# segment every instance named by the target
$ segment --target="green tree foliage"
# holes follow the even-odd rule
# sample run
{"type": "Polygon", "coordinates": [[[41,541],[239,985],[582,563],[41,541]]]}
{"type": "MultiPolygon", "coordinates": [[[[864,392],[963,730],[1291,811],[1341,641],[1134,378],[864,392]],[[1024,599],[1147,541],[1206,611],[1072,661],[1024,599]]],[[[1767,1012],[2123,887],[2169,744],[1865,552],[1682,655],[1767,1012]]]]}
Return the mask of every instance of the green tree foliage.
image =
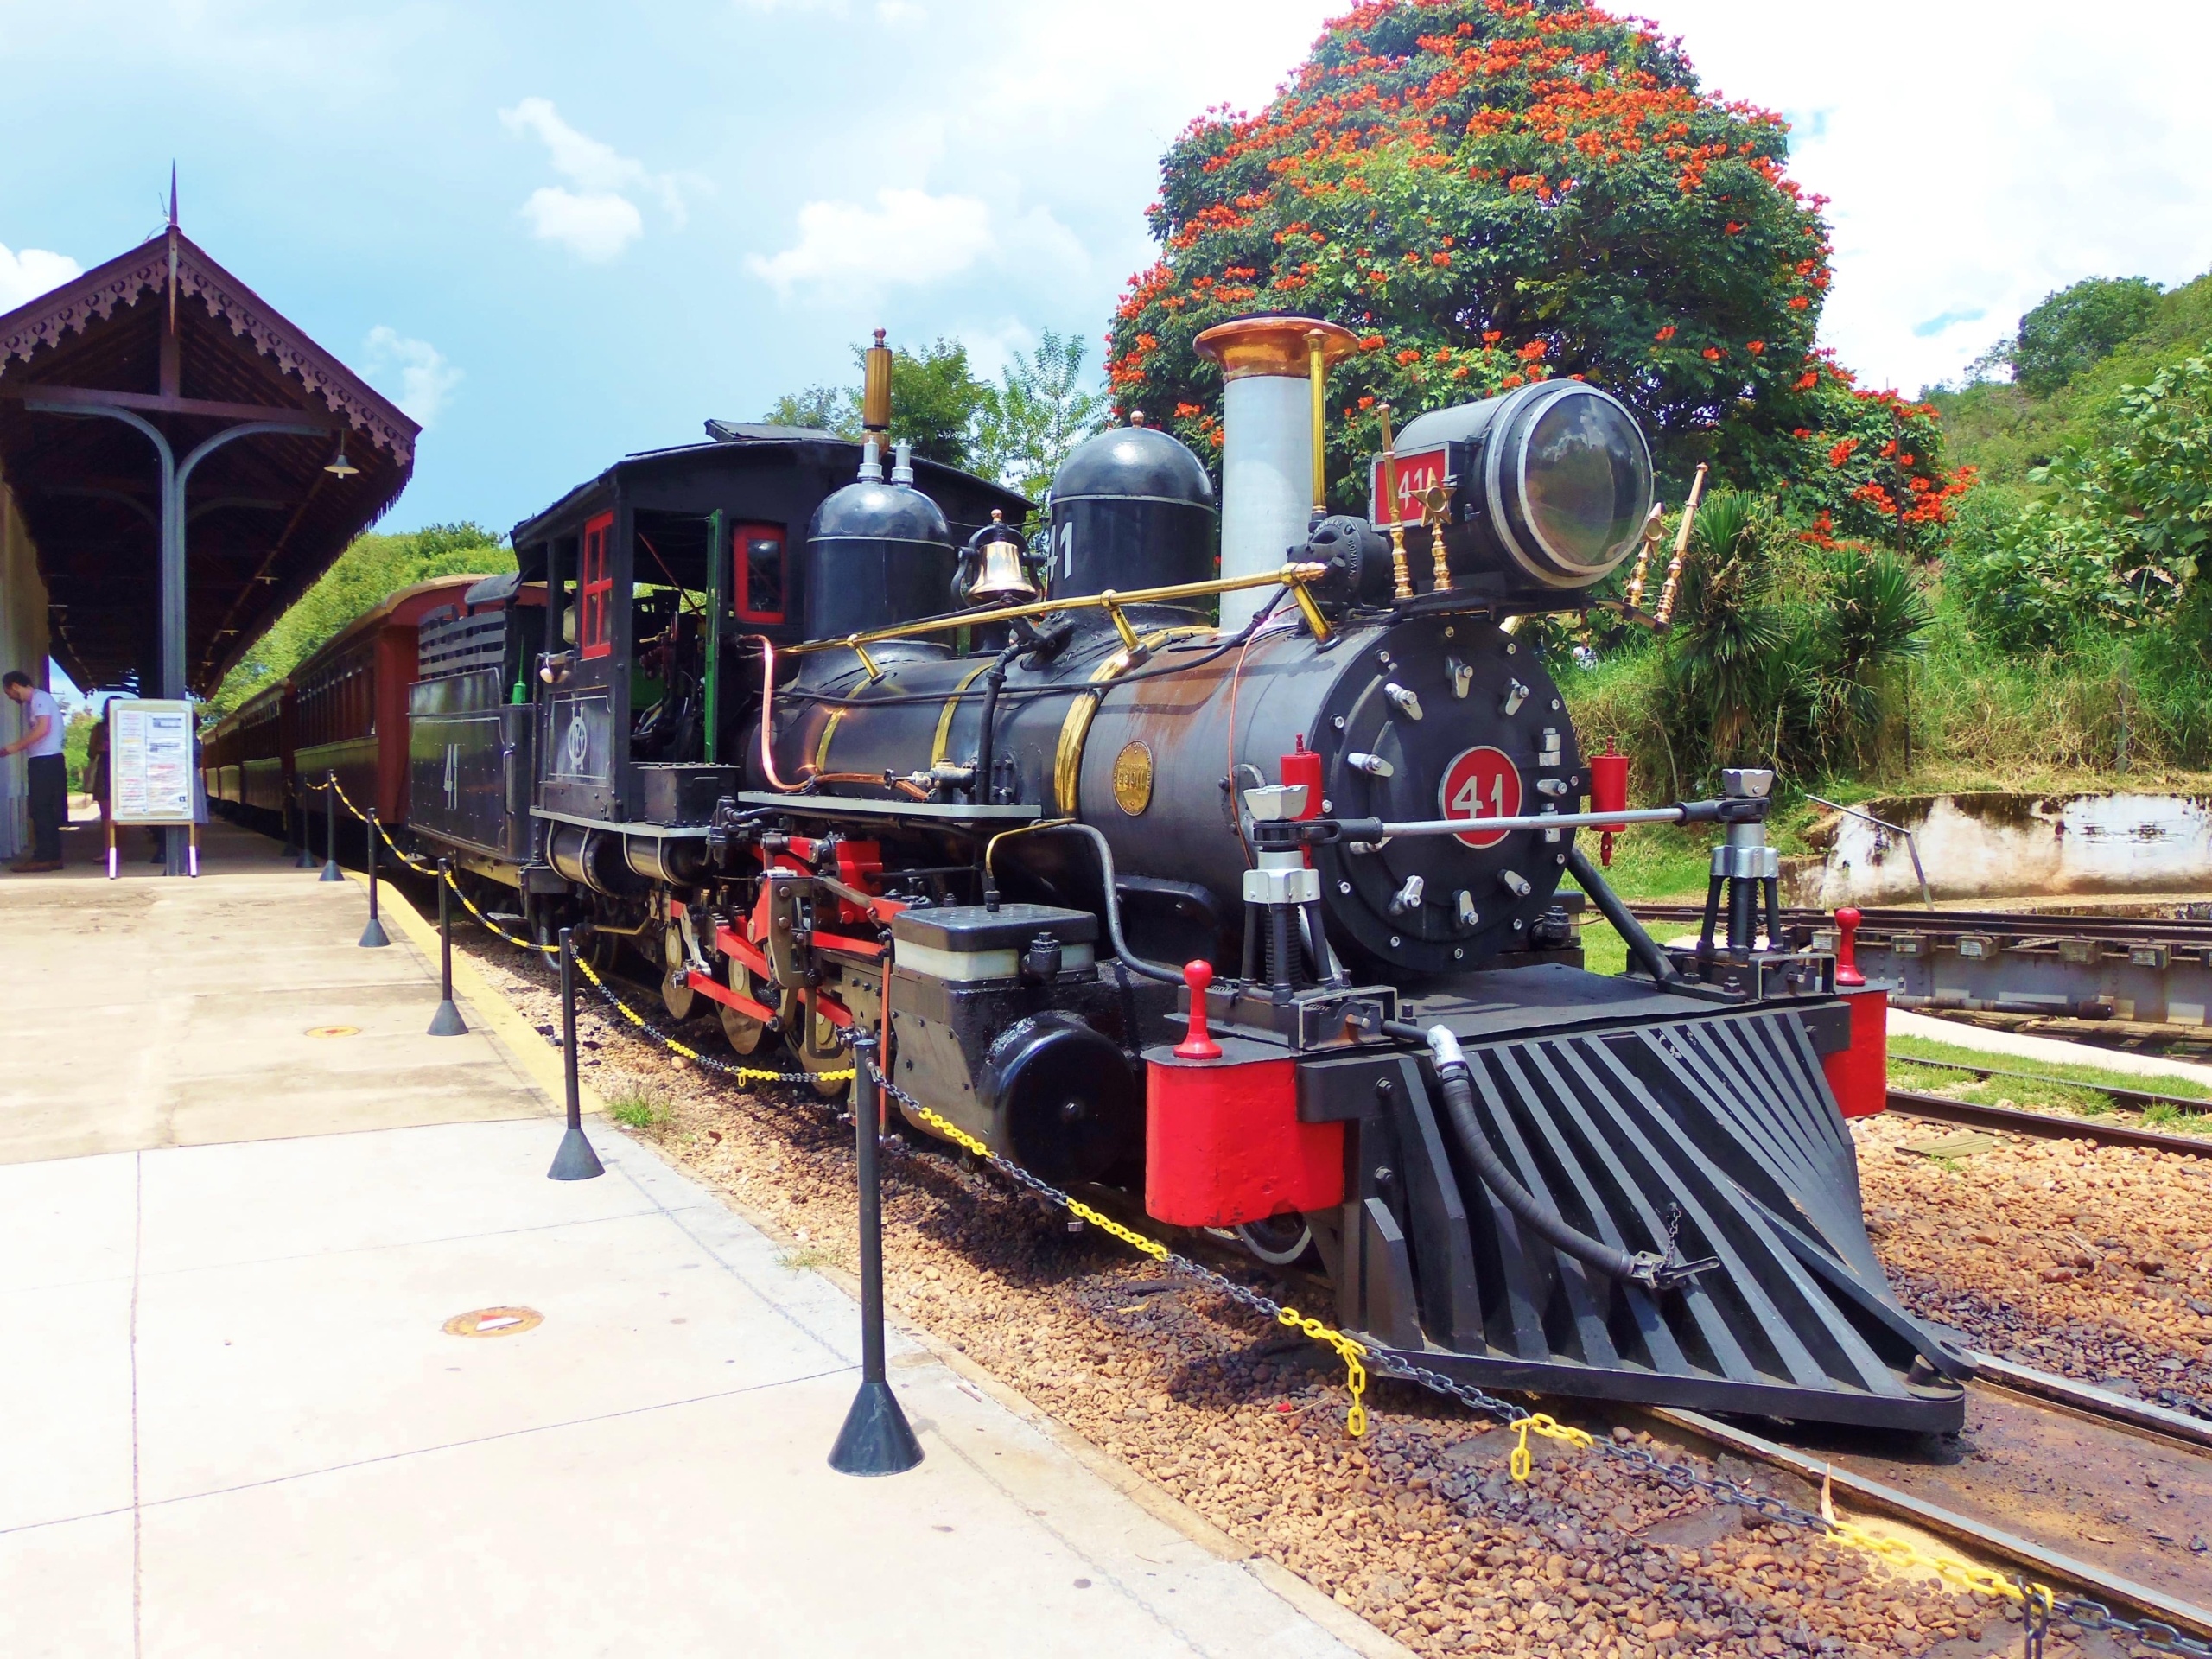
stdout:
{"type": "MultiPolygon", "coordinates": [[[[898,347],[893,358],[891,437],[911,442],[915,454],[953,467],[969,467],[974,459],[975,427],[989,388],[973,375],[965,346],[941,337],[919,354],[898,347]]],[[[764,416],[769,423],[823,430],[857,441],[862,435],[861,388],[858,383],[842,388],[817,385],[779,397],[764,416]]],[[[864,365],[866,346],[853,347],[855,367],[864,365]]]]}
{"type": "MultiPolygon", "coordinates": [[[[2212,275],[2156,296],[2144,324],[2100,360],[2075,371],[2064,385],[2044,395],[2011,380],[1978,379],[1959,388],[1933,388],[1926,397],[1941,412],[1947,461],[1972,465],[1985,486],[1996,485],[2020,498],[2033,493],[2027,476],[2075,443],[2092,444],[2107,438],[2121,389],[2146,384],[2159,369],[2212,345],[2212,275]]],[[[2010,337],[1993,346],[1989,360],[2009,369],[2017,341],[2010,337]]]]}
{"type": "Polygon", "coordinates": [[[987,388],[978,414],[976,447],[978,468],[1033,500],[1040,499],[1072,447],[1101,428],[1106,410],[1105,395],[1084,385],[1086,346],[1080,335],[1046,331],[1032,353],[1017,358],[1004,369],[1001,385],[987,388]]]}
{"type": "Polygon", "coordinates": [[[2212,539],[2212,358],[2192,356],[2158,371],[2145,386],[2124,388],[2113,401],[2102,441],[2075,442],[2030,478],[2049,492],[1988,535],[1985,545],[1961,550],[1957,573],[1976,626],[1991,639],[2012,645],[2055,645],[2085,627],[2129,630],[2170,620],[2197,607],[2200,567],[2212,539]]]}
{"type": "Polygon", "coordinates": [[[842,435],[857,435],[859,416],[856,404],[849,408],[849,400],[855,395],[844,390],[819,385],[779,397],[763,416],[767,423],[804,429],[831,432],[842,435]],[[849,417],[851,433],[846,432],[849,417]]]}
{"type": "Polygon", "coordinates": [[[1697,518],[1672,632],[1656,641],[1634,635],[1614,650],[1646,694],[1629,730],[1618,729],[1617,712],[1598,708],[1588,740],[1617,739],[1641,754],[1646,778],[1672,778],[1683,789],[1710,785],[1721,766],[1741,764],[1775,765],[1801,781],[1875,764],[1900,735],[1904,667],[1926,647],[1933,614],[1911,560],[1891,550],[1808,543],[1772,497],[1724,491],[1709,498],[1697,518]]]}
{"type": "Polygon", "coordinates": [[[1828,512],[1832,533],[1921,537],[1941,522],[1946,485],[1932,431],[1898,448],[1887,509],[1827,459],[1836,444],[1891,423],[1813,344],[1829,276],[1827,237],[1817,208],[1785,175],[1786,126],[1777,117],[1705,93],[1679,46],[1578,0],[1367,0],[1326,29],[1305,67],[1256,117],[1209,112],[1168,149],[1150,222],[1164,255],[1131,281],[1114,322],[1108,382],[1118,409],[1144,408],[1205,453],[1219,442],[1219,372],[1193,348],[1198,333],[1233,316],[1270,308],[1319,315],[1355,330],[1366,350],[1337,372],[1341,422],[1330,438],[1338,505],[1361,506],[1367,456],[1379,448],[1378,400],[1408,414],[1566,374],[1602,384],[1635,407],[1653,434],[1662,471],[1678,487],[1699,459],[1740,486],[1794,486],[1803,516],[1828,512]]]}
{"type": "Polygon", "coordinates": [[[2009,357],[2017,383],[2031,396],[2047,396],[2069,383],[2079,373],[2110,356],[2120,345],[2143,330],[2156,313],[2162,289],[2144,277],[2089,278],[2051,295],[2022,317],[2009,357]]]}
{"type": "MultiPolygon", "coordinates": [[[[990,477],[1033,499],[1041,494],[1070,448],[1099,427],[1105,409],[1103,395],[1084,385],[1084,344],[1080,336],[1046,330],[1035,349],[1008,365],[997,385],[976,377],[964,344],[940,338],[918,356],[902,348],[893,353],[891,436],[912,442],[916,454],[990,477]]],[[[770,423],[827,430],[854,440],[861,436],[861,392],[858,384],[842,388],[817,385],[779,397],[765,416],[770,423]]],[[[864,361],[865,347],[855,347],[855,365],[864,361]]]]}
{"type": "Polygon", "coordinates": [[[432,578],[465,574],[494,574],[515,569],[514,556],[498,535],[473,522],[435,525],[407,534],[365,534],[357,538],[323,575],[249,650],[210,701],[215,713],[228,712],[263,689],[284,678],[305,658],[348,624],[397,590],[432,578]]]}

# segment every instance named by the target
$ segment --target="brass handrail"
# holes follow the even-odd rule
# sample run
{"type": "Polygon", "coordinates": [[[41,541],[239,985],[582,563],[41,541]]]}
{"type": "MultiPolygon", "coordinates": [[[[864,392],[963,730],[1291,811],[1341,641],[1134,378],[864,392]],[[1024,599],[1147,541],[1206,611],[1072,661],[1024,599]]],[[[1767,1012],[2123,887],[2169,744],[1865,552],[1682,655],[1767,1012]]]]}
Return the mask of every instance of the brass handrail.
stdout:
{"type": "Polygon", "coordinates": [[[1124,592],[1108,590],[1101,593],[941,616],[837,639],[810,641],[784,648],[783,655],[801,655],[836,649],[850,649],[858,653],[868,645],[1081,609],[1103,609],[1115,615],[1125,607],[1205,597],[1277,584],[1290,588],[1309,625],[1325,639],[1328,632],[1305,589],[1327,574],[1324,564],[1293,563],[1269,573],[1124,592]]]}

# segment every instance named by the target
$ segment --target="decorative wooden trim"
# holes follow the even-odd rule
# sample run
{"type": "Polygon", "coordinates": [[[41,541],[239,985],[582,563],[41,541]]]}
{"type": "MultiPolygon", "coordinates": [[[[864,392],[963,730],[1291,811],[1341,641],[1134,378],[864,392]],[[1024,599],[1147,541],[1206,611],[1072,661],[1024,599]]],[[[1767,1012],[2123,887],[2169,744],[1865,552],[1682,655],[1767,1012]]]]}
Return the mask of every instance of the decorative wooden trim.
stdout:
{"type": "Polygon", "coordinates": [[[17,359],[28,362],[39,348],[57,346],[70,334],[110,320],[120,305],[136,305],[149,293],[159,296],[167,290],[170,234],[176,241],[178,294],[196,297],[217,317],[357,431],[404,466],[410,465],[419,426],[216,263],[181,232],[168,232],[0,318],[0,375],[17,359]]]}

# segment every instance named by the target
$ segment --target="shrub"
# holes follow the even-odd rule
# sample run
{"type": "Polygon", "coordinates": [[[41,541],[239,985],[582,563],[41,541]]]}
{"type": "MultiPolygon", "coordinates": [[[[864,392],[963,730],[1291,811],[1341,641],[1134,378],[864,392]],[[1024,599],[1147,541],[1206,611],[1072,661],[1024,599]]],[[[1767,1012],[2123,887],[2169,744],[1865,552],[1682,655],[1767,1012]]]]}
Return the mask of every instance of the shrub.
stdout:
{"type": "Polygon", "coordinates": [[[2050,493],[1961,547],[1956,572],[1976,626],[1991,639],[2015,646],[2056,645],[2082,628],[2133,630],[2174,617],[2194,593],[2201,561],[2212,540],[2212,358],[2193,356],[2158,370],[2145,386],[2125,388],[2111,403],[2105,441],[2076,441],[2050,464],[2029,474],[2050,493]]]}

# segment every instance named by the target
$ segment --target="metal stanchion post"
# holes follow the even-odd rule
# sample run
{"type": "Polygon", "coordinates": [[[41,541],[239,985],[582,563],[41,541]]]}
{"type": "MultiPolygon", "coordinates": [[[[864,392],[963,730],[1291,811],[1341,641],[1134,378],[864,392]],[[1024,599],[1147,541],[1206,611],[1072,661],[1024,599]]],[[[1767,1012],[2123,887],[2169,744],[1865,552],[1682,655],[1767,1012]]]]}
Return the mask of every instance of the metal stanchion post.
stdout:
{"type": "Polygon", "coordinates": [[[341,881],[345,879],[335,855],[337,825],[337,793],[334,769],[327,773],[325,788],[326,802],[326,820],[325,861],[319,880],[325,883],[341,881]]]}
{"type": "Polygon", "coordinates": [[[303,869],[315,867],[311,849],[311,831],[308,812],[295,792],[288,798],[287,814],[293,829],[293,837],[296,843],[296,855],[295,868],[303,869]]]}
{"type": "Polygon", "coordinates": [[[467,1028],[453,996],[450,899],[451,895],[450,860],[442,856],[438,862],[439,925],[442,963],[442,1000],[426,1033],[435,1037],[467,1034],[467,1028]]]}
{"type": "Polygon", "coordinates": [[[832,1469],[852,1476],[893,1475],[918,1465],[925,1455],[887,1382],[885,1350],[880,1166],[880,1105],[874,1067],[875,1039],[871,1033],[856,1030],[852,1036],[860,1232],[859,1259],[861,1294],[862,1381],[828,1459],[832,1469]]]}
{"type": "Polygon", "coordinates": [[[566,1131],[548,1176],[557,1180],[587,1179],[604,1174],[603,1166],[584,1133],[582,1124],[575,1001],[574,950],[571,930],[565,927],[560,931],[560,985],[563,1064],[567,1118],[566,1131]]]}
{"type": "Polygon", "coordinates": [[[361,948],[385,947],[391,943],[380,922],[378,902],[378,830],[376,810],[372,809],[364,820],[367,834],[368,857],[367,861],[369,912],[367,923],[359,944],[361,948]]]}

